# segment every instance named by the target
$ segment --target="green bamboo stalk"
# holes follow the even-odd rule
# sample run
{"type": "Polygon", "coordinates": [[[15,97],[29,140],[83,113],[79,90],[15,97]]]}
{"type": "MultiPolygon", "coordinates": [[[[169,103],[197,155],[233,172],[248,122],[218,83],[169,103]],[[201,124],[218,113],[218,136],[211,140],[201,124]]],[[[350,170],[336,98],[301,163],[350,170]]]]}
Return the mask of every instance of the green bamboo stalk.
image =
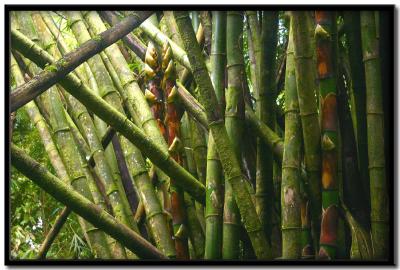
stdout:
{"type": "Polygon", "coordinates": [[[261,26],[257,17],[257,11],[246,11],[247,21],[249,32],[248,36],[249,46],[249,53],[251,64],[251,78],[253,89],[254,94],[257,96],[259,92],[259,78],[258,74],[259,66],[259,62],[261,58],[261,26]]]}
{"type": "Polygon", "coordinates": [[[101,228],[106,232],[120,241],[132,251],[144,259],[168,259],[164,255],[148,242],[125,225],[119,222],[109,214],[69,187],[52,174],[43,166],[28,156],[12,143],[11,148],[11,157],[12,163],[16,168],[33,181],[40,187],[62,203],[69,207],[75,212],[97,227],[101,228]]]}
{"type": "MultiPolygon", "coordinates": [[[[202,259],[204,256],[204,248],[205,238],[204,231],[200,222],[200,218],[197,212],[194,204],[191,198],[185,193],[184,197],[186,209],[187,220],[189,232],[189,239],[194,251],[194,259],[202,259]]],[[[181,138],[183,143],[184,149],[182,152],[182,157],[184,161],[184,165],[191,174],[195,177],[197,177],[197,171],[195,161],[193,155],[192,140],[191,135],[190,124],[190,120],[186,112],[182,117],[180,126],[181,132],[181,138]]]]}
{"type": "Polygon", "coordinates": [[[309,33],[310,28],[312,23],[310,13],[305,11],[296,11],[292,13],[293,27],[293,32],[294,52],[296,71],[296,85],[298,93],[300,114],[302,126],[304,145],[306,170],[308,179],[308,184],[310,187],[310,192],[312,227],[315,251],[319,250],[318,246],[320,230],[321,210],[321,162],[320,153],[321,143],[320,130],[315,93],[315,87],[314,83],[315,79],[315,65],[313,61],[313,48],[309,33]]]}
{"type": "Polygon", "coordinates": [[[291,24],[289,32],[289,42],[287,52],[287,56],[285,82],[285,140],[282,167],[281,198],[281,215],[282,237],[282,259],[300,259],[302,249],[301,242],[301,224],[300,171],[302,134],[301,133],[301,123],[299,113],[299,103],[297,94],[296,83],[295,63],[293,47],[293,27],[291,24]]]}
{"type": "MultiPolygon", "coordinates": [[[[126,161],[130,172],[141,195],[142,200],[147,202],[145,206],[146,215],[149,217],[148,222],[152,231],[153,236],[156,240],[157,246],[165,254],[169,257],[174,257],[175,255],[169,233],[167,230],[167,225],[154,191],[148,176],[145,162],[139,150],[134,146],[123,136],[118,136],[123,148],[126,161]]],[[[124,112],[119,96],[114,87],[111,79],[107,72],[106,68],[102,63],[101,56],[97,55],[88,61],[88,62],[95,75],[96,79],[99,84],[98,94],[108,103],[118,110],[121,114],[124,112]]],[[[68,12],[69,17],[73,22],[72,28],[78,41],[82,43],[90,39],[90,35],[83,22],[83,19],[78,12],[68,12]]]]}
{"type": "MultiPolygon", "coordinates": [[[[153,116],[145,98],[137,82],[137,80],[130,70],[128,65],[115,43],[107,48],[105,51],[118,75],[126,94],[127,99],[134,111],[133,117],[138,126],[142,128],[149,138],[166,152],[168,148],[167,145],[159,129],[156,121],[153,116]]],[[[82,15],[88,24],[91,31],[96,34],[106,31],[106,27],[97,13],[93,11],[82,15]]],[[[161,183],[168,182],[168,178],[162,170],[157,170],[157,174],[161,183]]]]}
{"type": "MultiPolygon", "coordinates": [[[[222,216],[224,196],[223,195],[223,180],[222,167],[218,155],[214,140],[211,133],[209,133],[208,141],[207,156],[206,187],[205,229],[206,230],[205,249],[205,259],[220,259],[222,256],[222,216]]],[[[212,11],[212,39],[210,59],[211,63],[211,78],[213,85],[219,108],[223,110],[222,104],[224,93],[225,74],[226,52],[226,12],[220,11],[212,11]]],[[[203,125],[208,126],[207,118],[205,116],[203,125]]]]}
{"type": "MultiPolygon", "coordinates": [[[[180,185],[196,200],[204,203],[204,198],[205,190],[204,186],[174,161],[170,157],[168,153],[162,150],[159,146],[154,143],[136,126],[124,116],[95,95],[92,91],[75,76],[69,73],[65,78],[60,81],[60,84],[88,108],[96,114],[103,120],[108,123],[132,142],[152,161],[166,172],[171,177],[175,177],[180,185]]],[[[15,49],[26,57],[30,58],[36,63],[44,67],[46,63],[54,63],[55,61],[50,55],[35,44],[24,35],[16,29],[11,30],[12,43],[15,49]]]]}
{"type": "Polygon", "coordinates": [[[389,231],[388,227],[389,215],[389,211],[385,165],[384,142],[384,127],[383,110],[379,50],[379,45],[375,25],[375,19],[373,11],[362,11],[360,15],[361,23],[361,30],[362,46],[366,83],[366,109],[368,144],[368,163],[370,182],[371,210],[371,231],[373,251],[373,259],[386,259],[389,251],[389,231]]]}
{"type": "Polygon", "coordinates": [[[139,14],[133,14],[128,17],[117,25],[102,33],[69,54],[55,63],[54,63],[28,83],[15,90],[10,96],[11,106],[11,111],[14,111],[25,104],[48,88],[56,83],[60,75],[64,76],[69,73],[82,63],[128,33],[133,29],[152,13],[147,11],[139,14]]]}
{"type": "MultiPolygon", "coordinates": [[[[53,134],[58,148],[63,150],[59,152],[69,176],[69,183],[84,196],[93,202],[94,199],[92,191],[89,186],[88,176],[83,165],[83,161],[77,149],[67,124],[65,123],[62,106],[57,91],[56,87],[51,87],[45,95],[47,102],[45,104],[49,112],[53,134]]],[[[84,226],[89,237],[91,246],[99,258],[111,258],[112,255],[106,243],[106,236],[100,231],[88,223],[86,221],[84,226]]],[[[37,40],[37,33],[34,27],[30,13],[20,12],[18,17],[19,23],[27,34],[37,40]]],[[[41,70],[33,64],[29,64],[28,68],[31,73],[35,74],[41,70]]],[[[98,200],[95,201],[97,204],[98,200]]]]}
{"type": "MultiPolygon", "coordinates": [[[[273,130],[275,130],[275,102],[276,98],[275,81],[275,55],[277,39],[278,12],[264,11],[262,22],[260,42],[260,50],[258,66],[259,85],[256,94],[256,114],[261,122],[265,123],[273,130]]],[[[270,151],[268,151],[266,146],[262,140],[258,139],[257,144],[257,163],[256,186],[256,208],[265,232],[268,238],[271,238],[272,228],[273,190],[273,157],[270,151]]]]}
{"type": "MultiPolygon", "coordinates": [[[[227,66],[228,86],[225,95],[226,99],[225,118],[225,122],[226,130],[235,154],[237,160],[241,160],[241,145],[243,138],[244,104],[242,84],[241,80],[242,76],[244,62],[241,49],[243,45],[242,35],[243,23],[243,16],[241,12],[227,11],[227,39],[226,43],[227,59],[227,66]]],[[[230,184],[229,179],[225,178],[224,212],[223,217],[223,240],[222,259],[238,259],[239,257],[240,214],[234,198],[233,190],[230,184]]]]}
{"type": "Polygon", "coordinates": [[[140,25],[140,29],[143,30],[150,39],[161,47],[166,43],[168,43],[171,47],[174,59],[190,71],[191,69],[187,53],[174,42],[170,39],[149,21],[145,21],[140,25]]]}
{"type": "MultiPolygon", "coordinates": [[[[122,222],[137,232],[137,225],[133,219],[132,215],[127,215],[127,211],[124,210],[124,205],[121,197],[125,195],[122,190],[118,188],[118,184],[114,180],[111,169],[105,157],[104,150],[91,117],[86,109],[82,104],[69,94],[65,93],[66,100],[70,108],[72,108],[72,114],[78,123],[87,142],[89,147],[90,155],[93,159],[96,165],[94,169],[96,173],[104,184],[106,190],[106,194],[111,204],[113,212],[117,220],[122,222]]],[[[53,51],[53,56],[60,57],[60,56],[52,46],[52,39],[46,31],[46,27],[39,13],[33,13],[33,18],[36,26],[40,33],[45,45],[49,52],[53,51]]],[[[90,58],[88,62],[92,62],[93,58],[90,58]]]]}
{"type": "Polygon", "coordinates": [[[200,100],[206,110],[207,117],[210,129],[212,133],[224,171],[226,179],[231,183],[236,202],[238,206],[245,227],[248,233],[257,257],[261,259],[269,259],[271,254],[269,245],[256,212],[248,190],[245,188],[244,180],[241,173],[240,165],[236,157],[225,128],[221,112],[217,104],[217,100],[212,83],[209,77],[200,48],[196,43],[196,38],[190,24],[190,19],[186,11],[174,11],[174,15],[183,44],[184,49],[187,51],[190,63],[194,71],[193,75],[196,83],[199,88],[200,100]]]}
{"type": "MultiPolygon", "coordinates": [[[[144,62],[145,58],[145,54],[146,50],[145,46],[140,39],[131,33],[127,34],[124,38],[123,36],[123,41],[126,46],[131,50],[144,62]]],[[[107,21],[110,26],[113,26],[119,23],[119,19],[115,13],[111,11],[100,11],[101,16],[107,21]]]]}
{"type": "Polygon", "coordinates": [[[317,55],[317,67],[319,83],[320,101],[321,114],[322,158],[322,217],[320,243],[319,258],[324,259],[334,259],[336,254],[338,231],[338,203],[339,195],[338,186],[339,182],[338,175],[338,122],[336,92],[337,94],[336,85],[334,51],[335,47],[334,40],[334,29],[333,24],[337,22],[333,13],[324,11],[315,11],[315,18],[316,26],[315,31],[317,55]]]}
{"type": "MultiPolygon", "coordinates": [[[[199,12],[200,20],[201,24],[204,30],[204,45],[208,55],[211,53],[212,31],[212,19],[210,13],[210,11],[201,11],[199,12]]],[[[196,32],[198,28],[195,28],[196,32]]]]}
{"type": "MultiPolygon", "coordinates": [[[[34,101],[29,101],[24,107],[39,133],[43,143],[45,150],[49,157],[49,159],[59,179],[61,179],[64,183],[68,183],[69,179],[66,169],[51,136],[51,134],[47,127],[46,123],[34,101]]],[[[41,245],[37,258],[44,259],[54,240],[64,224],[67,218],[71,211],[66,207],[62,212],[59,217],[56,218],[56,221],[44,240],[41,245]]],[[[22,85],[25,81],[16,61],[13,55],[11,53],[10,70],[12,75],[17,85],[17,86],[22,85]]]]}

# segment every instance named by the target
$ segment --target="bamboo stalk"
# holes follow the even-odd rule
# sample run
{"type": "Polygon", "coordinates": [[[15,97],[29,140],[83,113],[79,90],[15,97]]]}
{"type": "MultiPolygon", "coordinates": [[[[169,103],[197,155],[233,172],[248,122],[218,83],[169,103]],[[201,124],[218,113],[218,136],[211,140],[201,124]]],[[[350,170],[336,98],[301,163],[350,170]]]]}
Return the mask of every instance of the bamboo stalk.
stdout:
{"type": "Polygon", "coordinates": [[[252,242],[253,247],[258,258],[266,259],[270,258],[270,247],[263,231],[248,190],[244,186],[244,180],[242,177],[239,163],[235,155],[227,133],[224,124],[221,112],[217,104],[217,100],[212,83],[210,79],[199,47],[196,43],[196,37],[191,27],[189,18],[187,12],[181,11],[174,11],[175,20],[178,26],[178,29],[183,42],[184,48],[188,53],[190,63],[192,67],[194,78],[199,89],[200,101],[206,110],[209,126],[216,144],[220,160],[224,170],[225,177],[231,184],[233,188],[235,198],[237,203],[246,229],[252,242]]]}
{"type": "Polygon", "coordinates": [[[296,85],[298,93],[300,114],[302,126],[305,156],[305,162],[308,179],[308,183],[310,187],[310,194],[312,225],[313,238],[315,251],[319,250],[318,246],[320,231],[321,209],[321,162],[320,155],[321,141],[320,130],[315,93],[314,84],[315,78],[313,56],[313,47],[309,32],[311,25],[311,17],[309,12],[301,11],[296,11],[292,13],[293,25],[293,30],[294,52],[296,71],[296,85]]]}
{"type": "Polygon", "coordinates": [[[145,11],[138,14],[130,15],[117,25],[105,31],[72,52],[68,54],[61,59],[51,65],[28,83],[16,89],[14,93],[10,95],[10,110],[14,111],[25,104],[57,82],[59,77],[63,77],[89,58],[103,50],[128,33],[137,26],[145,19],[153,13],[149,11],[145,11]]]}
{"type": "MultiPolygon", "coordinates": [[[[79,154],[71,133],[65,119],[64,111],[62,107],[60,98],[55,87],[51,87],[43,97],[47,100],[43,102],[49,112],[50,118],[50,122],[57,147],[63,151],[59,151],[69,177],[69,183],[84,196],[90,200],[101,204],[101,198],[95,189],[92,188],[94,183],[87,178],[91,176],[84,166],[82,158],[79,154]]],[[[89,237],[91,246],[99,258],[113,258],[109,248],[106,244],[106,235],[85,221],[84,226],[89,237]]],[[[33,25],[32,19],[29,13],[19,13],[19,21],[24,30],[27,34],[36,39],[37,37],[37,33],[33,25]]],[[[29,63],[28,68],[32,75],[40,71],[38,67],[31,63],[29,63]]]]}
{"type": "MultiPolygon", "coordinates": [[[[222,239],[223,203],[224,199],[223,188],[223,177],[221,164],[212,134],[209,132],[207,154],[206,189],[205,227],[206,231],[205,248],[205,259],[220,259],[222,256],[222,239]]],[[[211,79],[213,83],[215,93],[220,110],[223,110],[225,74],[226,52],[226,12],[220,11],[212,11],[212,39],[210,59],[211,63],[211,79]]],[[[201,123],[208,128],[208,122],[204,112],[201,123]]]]}
{"type": "Polygon", "coordinates": [[[316,26],[315,31],[317,55],[317,67],[319,83],[321,110],[322,162],[322,217],[320,243],[319,258],[324,259],[334,259],[336,255],[338,231],[338,201],[339,197],[338,190],[338,150],[339,146],[338,137],[338,122],[336,92],[337,94],[333,49],[334,51],[333,35],[337,35],[333,31],[333,23],[336,23],[335,17],[332,12],[320,11],[315,11],[315,18],[316,26]]]}
{"type": "MultiPolygon", "coordinates": [[[[164,151],[156,144],[151,140],[145,136],[143,132],[124,116],[98,97],[74,75],[69,74],[59,83],[88,108],[96,114],[103,120],[111,125],[119,132],[128,138],[132,142],[134,142],[136,146],[168,175],[177,179],[179,185],[183,187],[193,198],[200,202],[204,203],[204,198],[205,190],[204,186],[200,183],[177,163],[171,159],[168,153],[164,151]]],[[[13,29],[11,31],[13,43],[16,49],[27,57],[32,59],[36,63],[44,67],[46,62],[54,63],[54,59],[47,53],[41,49],[17,30],[13,29]]]]}
{"type": "Polygon", "coordinates": [[[382,94],[379,55],[379,45],[375,25],[375,19],[373,11],[362,11],[360,16],[361,20],[361,31],[363,58],[366,82],[366,109],[368,144],[368,164],[370,180],[371,212],[371,231],[373,251],[373,259],[386,259],[388,255],[389,241],[389,233],[388,228],[389,212],[385,164],[384,141],[384,124],[382,94]]]}
{"type": "Polygon", "coordinates": [[[281,197],[282,255],[282,259],[298,259],[302,256],[301,235],[302,231],[301,222],[300,173],[301,151],[301,141],[302,137],[301,130],[301,123],[299,113],[299,104],[296,86],[296,78],[293,45],[293,28],[291,24],[289,34],[289,41],[287,53],[287,57],[285,81],[285,140],[282,167],[281,197]]]}
{"type": "MultiPolygon", "coordinates": [[[[49,157],[50,161],[58,176],[64,183],[68,183],[69,179],[66,169],[63,162],[53,141],[49,130],[48,129],[45,121],[41,115],[34,101],[29,101],[24,107],[38,131],[39,133],[46,151],[49,157]]],[[[58,233],[67,219],[71,209],[65,208],[62,212],[56,219],[56,221],[51,229],[42,243],[37,257],[41,259],[45,259],[46,255],[58,233]]],[[[11,55],[11,60],[10,65],[11,73],[15,80],[17,85],[21,85],[25,82],[23,76],[13,55],[11,55]]]]}
{"type": "Polygon", "coordinates": [[[162,253],[140,236],[125,225],[119,222],[109,214],[69,187],[52,174],[46,170],[46,168],[28,156],[20,149],[11,143],[11,156],[12,164],[21,172],[33,181],[40,187],[62,203],[94,225],[102,229],[113,237],[120,241],[133,252],[144,259],[168,259],[162,253]]]}
{"type": "MultiPolygon", "coordinates": [[[[175,253],[171,246],[171,242],[165,221],[153,189],[150,184],[144,159],[138,149],[134,146],[125,138],[120,136],[119,141],[124,150],[123,152],[130,172],[138,188],[143,200],[149,203],[145,206],[146,214],[151,217],[148,220],[155,239],[156,239],[157,245],[168,257],[175,257],[175,253]]],[[[100,56],[92,62],[88,61],[95,72],[97,80],[102,84],[99,88],[99,93],[103,98],[106,101],[120,112],[124,113],[120,99],[114,87],[105,67],[101,63],[102,61],[100,56]]],[[[70,12],[69,15],[75,22],[72,27],[80,41],[85,43],[84,39],[89,39],[89,35],[83,23],[83,19],[78,12],[70,12]]],[[[115,141],[114,145],[114,149],[117,153],[118,148],[115,141]]]]}
{"type": "MultiPolygon", "coordinates": [[[[242,53],[240,49],[243,45],[242,37],[243,21],[243,16],[241,12],[227,11],[227,39],[226,43],[227,59],[227,66],[228,86],[225,95],[226,99],[225,118],[225,122],[226,130],[235,154],[237,160],[241,160],[241,149],[240,145],[243,138],[244,106],[243,92],[241,80],[242,76],[244,62],[242,53]]],[[[239,254],[240,214],[234,198],[232,186],[230,184],[229,179],[225,178],[224,210],[223,217],[223,238],[222,259],[239,259],[239,254]]]]}
{"type": "MultiPolygon", "coordinates": [[[[273,130],[275,129],[275,111],[274,111],[276,96],[275,83],[275,54],[277,42],[277,35],[278,13],[270,11],[264,11],[263,15],[260,40],[260,49],[258,67],[259,85],[256,94],[256,103],[257,101],[256,114],[259,119],[273,130]]],[[[265,145],[262,140],[258,139],[257,144],[257,163],[256,186],[256,208],[265,232],[268,238],[271,238],[272,228],[273,185],[273,157],[265,145]]]]}

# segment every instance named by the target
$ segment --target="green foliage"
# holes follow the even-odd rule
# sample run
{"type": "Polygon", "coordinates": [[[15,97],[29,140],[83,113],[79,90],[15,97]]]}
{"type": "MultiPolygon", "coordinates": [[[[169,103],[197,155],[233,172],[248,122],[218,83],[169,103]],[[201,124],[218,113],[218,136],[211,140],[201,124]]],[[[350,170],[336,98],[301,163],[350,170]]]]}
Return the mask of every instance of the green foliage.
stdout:
{"type": "MultiPolygon", "coordinates": [[[[11,227],[10,236],[11,244],[10,249],[11,257],[17,259],[32,259],[36,257],[41,243],[43,241],[63,206],[42,190],[13,167],[11,167],[10,188],[10,219],[11,227]]],[[[82,238],[82,233],[79,224],[75,215],[71,215],[50,249],[47,258],[93,258],[90,249],[82,238]]],[[[55,173],[52,167],[45,150],[38,132],[24,109],[17,110],[14,126],[12,142],[22,148],[33,158],[42,164],[46,165],[47,169],[55,173]]]]}

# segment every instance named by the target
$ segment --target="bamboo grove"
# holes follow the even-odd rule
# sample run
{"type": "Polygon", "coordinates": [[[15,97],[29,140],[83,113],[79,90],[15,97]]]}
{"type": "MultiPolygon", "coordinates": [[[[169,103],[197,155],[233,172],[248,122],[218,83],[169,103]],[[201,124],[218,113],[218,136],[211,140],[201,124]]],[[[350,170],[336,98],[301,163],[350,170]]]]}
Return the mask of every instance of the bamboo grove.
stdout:
{"type": "MultiPolygon", "coordinates": [[[[41,200],[41,211],[53,214],[42,217],[46,228],[40,232],[40,242],[26,255],[15,252],[11,259],[67,259],[52,252],[68,226],[75,229],[82,244],[88,248],[90,257],[78,251],[74,258],[134,260],[388,260],[391,254],[389,234],[391,206],[389,200],[393,182],[390,178],[389,104],[390,92],[390,39],[388,14],[383,11],[249,11],[10,11],[10,116],[11,194],[21,179],[30,179],[58,208],[47,209],[41,200]],[[28,142],[42,149],[40,160],[31,156],[21,127],[24,114],[37,140],[28,142]]],[[[17,236],[12,233],[10,249],[17,250],[21,244],[17,236]]],[[[19,208],[14,195],[11,200],[11,209],[19,208]]],[[[12,220],[18,220],[16,212],[11,212],[12,220]]]]}

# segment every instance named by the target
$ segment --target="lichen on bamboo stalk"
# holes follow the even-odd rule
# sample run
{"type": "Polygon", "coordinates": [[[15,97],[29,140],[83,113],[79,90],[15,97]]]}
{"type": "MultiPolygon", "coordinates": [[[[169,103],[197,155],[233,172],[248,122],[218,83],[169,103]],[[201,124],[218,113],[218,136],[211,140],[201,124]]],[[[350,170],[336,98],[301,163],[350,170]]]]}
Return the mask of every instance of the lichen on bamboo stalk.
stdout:
{"type": "Polygon", "coordinates": [[[199,47],[196,43],[196,37],[191,27],[189,18],[187,12],[181,11],[174,11],[174,15],[183,44],[184,49],[188,52],[189,60],[192,67],[194,77],[200,93],[200,101],[206,110],[207,119],[217,147],[218,152],[226,178],[232,185],[236,202],[237,202],[244,225],[252,242],[253,247],[258,258],[267,259],[271,258],[270,247],[262,228],[249,193],[245,186],[244,180],[241,174],[240,165],[235,155],[227,133],[224,124],[220,108],[218,107],[215,93],[199,47]]]}

